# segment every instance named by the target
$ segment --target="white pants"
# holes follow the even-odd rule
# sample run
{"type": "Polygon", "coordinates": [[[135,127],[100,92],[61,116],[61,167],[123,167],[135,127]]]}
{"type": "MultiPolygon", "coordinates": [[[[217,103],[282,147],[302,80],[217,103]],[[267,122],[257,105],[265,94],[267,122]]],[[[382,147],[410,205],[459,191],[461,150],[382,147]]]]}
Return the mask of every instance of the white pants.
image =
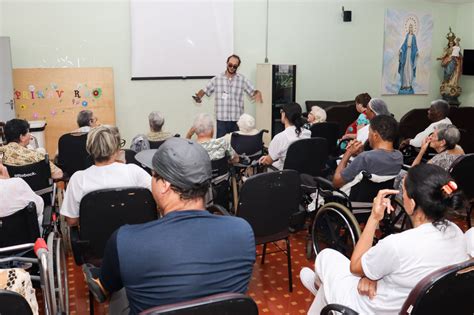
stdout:
{"type": "Polygon", "coordinates": [[[321,283],[316,296],[308,312],[309,315],[319,315],[322,309],[329,303],[335,303],[350,307],[356,311],[360,311],[359,305],[360,299],[366,298],[359,295],[357,288],[360,278],[353,275],[350,271],[350,260],[340,253],[332,249],[325,249],[317,255],[315,263],[315,269],[317,281],[321,283]]]}

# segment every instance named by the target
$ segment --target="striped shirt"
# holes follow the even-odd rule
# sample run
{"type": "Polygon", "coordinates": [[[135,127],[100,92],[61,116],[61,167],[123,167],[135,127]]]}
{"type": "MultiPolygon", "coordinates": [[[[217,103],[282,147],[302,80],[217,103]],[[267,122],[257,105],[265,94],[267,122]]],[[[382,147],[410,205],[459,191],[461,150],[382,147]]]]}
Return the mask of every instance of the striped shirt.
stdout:
{"type": "Polygon", "coordinates": [[[205,94],[209,96],[215,93],[215,104],[216,102],[215,111],[217,120],[226,121],[237,121],[244,112],[243,92],[245,91],[250,97],[255,93],[255,89],[249,80],[242,75],[237,73],[233,77],[229,78],[223,72],[210,80],[204,90],[205,94]]]}

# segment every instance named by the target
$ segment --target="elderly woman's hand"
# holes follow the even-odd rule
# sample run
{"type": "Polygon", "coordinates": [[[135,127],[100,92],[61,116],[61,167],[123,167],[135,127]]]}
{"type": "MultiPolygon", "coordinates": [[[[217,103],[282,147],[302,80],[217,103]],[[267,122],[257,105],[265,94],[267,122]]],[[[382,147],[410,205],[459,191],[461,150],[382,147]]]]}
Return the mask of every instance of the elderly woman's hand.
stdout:
{"type": "Polygon", "coordinates": [[[397,190],[385,189],[381,189],[378,193],[376,197],[374,198],[372,208],[371,217],[377,221],[381,221],[382,220],[386,209],[388,214],[389,213],[395,209],[391,206],[391,201],[389,197],[391,195],[397,194],[400,192],[397,190]]]}
{"type": "Polygon", "coordinates": [[[2,164],[0,162],[0,179],[6,179],[10,178],[7,168],[2,164]]]}
{"type": "Polygon", "coordinates": [[[272,158],[268,155],[267,155],[260,157],[259,161],[258,159],[259,164],[266,165],[271,165],[273,162],[272,158]]]}
{"type": "Polygon", "coordinates": [[[195,133],[195,128],[193,127],[191,127],[188,131],[186,135],[186,136],[187,139],[191,139],[192,137],[195,133]]]}

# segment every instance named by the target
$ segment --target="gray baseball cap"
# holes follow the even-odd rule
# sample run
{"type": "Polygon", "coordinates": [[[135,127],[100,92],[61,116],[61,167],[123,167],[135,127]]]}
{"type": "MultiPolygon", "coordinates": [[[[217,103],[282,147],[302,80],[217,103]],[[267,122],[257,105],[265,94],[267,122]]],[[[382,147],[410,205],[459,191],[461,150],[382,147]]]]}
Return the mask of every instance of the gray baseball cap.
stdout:
{"type": "Polygon", "coordinates": [[[212,175],[211,162],[208,153],[200,144],[193,141],[181,138],[172,137],[164,142],[157,150],[145,150],[138,153],[135,157],[137,161],[152,169],[159,175],[174,186],[184,189],[190,189],[211,179],[212,175]]]}

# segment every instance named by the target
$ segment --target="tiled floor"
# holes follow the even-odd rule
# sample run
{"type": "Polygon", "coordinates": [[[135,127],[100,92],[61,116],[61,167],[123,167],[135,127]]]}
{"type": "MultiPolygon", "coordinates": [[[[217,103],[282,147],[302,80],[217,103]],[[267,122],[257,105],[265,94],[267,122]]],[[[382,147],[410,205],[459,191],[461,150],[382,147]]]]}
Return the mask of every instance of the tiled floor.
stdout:
{"type": "MultiPolygon", "coordinates": [[[[288,282],[287,257],[283,252],[267,254],[264,264],[260,264],[260,256],[257,257],[248,293],[255,301],[258,305],[260,314],[305,314],[311,303],[313,298],[311,293],[304,288],[299,280],[299,272],[301,268],[305,266],[312,267],[313,263],[307,260],[305,256],[305,243],[306,231],[290,235],[291,243],[292,259],[293,281],[293,293],[288,292],[288,282]]],[[[89,302],[87,285],[85,283],[81,269],[75,265],[72,256],[68,256],[68,267],[70,311],[70,315],[84,315],[89,314],[89,302]]],[[[108,306],[106,303],[102,304],[95,303],[94,310],[96,315],[107,314],[108,306]]],[[[267,248],[267,253],[275,251],[275,247],[270,244],[267,248]]],[[[283,248],[286,244],[282,242],[278,245],[283,248]]],[[[257,252],[261,253],[261,247],[260,245],[257,252]]]]}
{"type": "MultiPolygon", "coordinates": [[[[313,268],[314,262],[306,259],[305,255],[306,231],[302,231],[290,236],[291,242],[292,259],[293,281],[293,293],[288,292],[287,256],[282,253],[277,253],[267,254],[264,265],[260,263],[260,256],[258,256],[254,268],[248,294],[254,299],[258,306],[260,314],[273,314],[277,315],[290,314],[305,314],[309,307],[313,299],[312,294],[303,287],[299,279],[299,272],[302,267],[309,267],[313,268]]],[[[89,304],[88,291],[80,268],[75,265],[71,255],[68,259],[70,310],[70,315],[84,315],[89,314],[89,304]]],[[[106,303],[102,304],[95,303],[95,314],[107,314],[108,306],[106,303]]],[[[464,230],[466,230],[466,225],[464,220],[458,218],[453,220],[464,230]]],[[[268,245],[267,253],[275,251],[275,246],[268,245]]],[[[279,247],[285,247],[284,242],[279,242],[279,247]]],[[[257,253],[261,253],[261,246],[259,246],[257,253]]]]}

